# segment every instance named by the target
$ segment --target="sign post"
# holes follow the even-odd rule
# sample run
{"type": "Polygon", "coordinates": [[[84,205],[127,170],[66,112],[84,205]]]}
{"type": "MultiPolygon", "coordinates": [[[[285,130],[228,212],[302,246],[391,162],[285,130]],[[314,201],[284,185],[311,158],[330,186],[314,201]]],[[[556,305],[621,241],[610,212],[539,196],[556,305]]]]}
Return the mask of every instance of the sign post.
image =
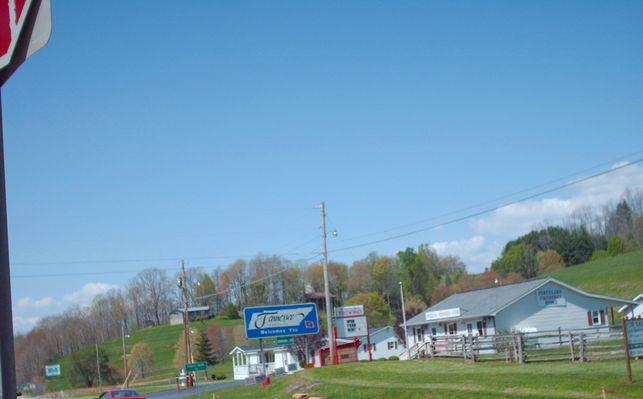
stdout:
{"type": "Polygon", "coordinates": [[[628,385],[633,383],[630,358],[643,355],[643,319],[640,318],[636,319],[628,319],[624,317],[622,320],[623,333],[624,337],[624,345],[626,365],[627,379],[628,385]]]}
{"type": "MultiPolygon", "coordinates": [[[[50,0],[0,0],[0,88],[20,65],[30,56],[45,45],[49,39],[51,31],[51,13],[50,0]]],[[[2,383],[2,389],[0,393],[0,399],[13,399],[17,397],[13,336],[9,256],[4,158],[1,104],[0,99],[0,371],[2,383]]]]}
{"type": "Polygon", "coordinates": [[[244,308],[244,323],[246,331],[246,335],[248,339],[259,339],[261,361],[264,378],[264,383],[269,384],[269,380],[266,375],[265,357],[263,350],[263,338],[278,337],[285,344],[286,340],[292,345],[292,337],[296,335],[302,335],[317,334],[319,330],[317,313],[317,309],[315,303],[304,303],[302,304],[295,304],[271,306],[250,307],[244,308]]]}
{"type": "Polygon", "coordinates": [[[372,362],[372,354],[370,338],[370,331],[364,311],[364,305],[351,305],[353,306],[335,307],[336,327],[338,331],[338,336],[344,338],[351,337],[355,338],[359,336],[367,336],[368,357],[370,362],[372,362]]]}
{"type": "Polygon", "coordinates": [[[188,373],[198,371],[207,371],[207,362],[197,362],[193,363],[189,363],[185,364],[185,371],[188,373]]]}

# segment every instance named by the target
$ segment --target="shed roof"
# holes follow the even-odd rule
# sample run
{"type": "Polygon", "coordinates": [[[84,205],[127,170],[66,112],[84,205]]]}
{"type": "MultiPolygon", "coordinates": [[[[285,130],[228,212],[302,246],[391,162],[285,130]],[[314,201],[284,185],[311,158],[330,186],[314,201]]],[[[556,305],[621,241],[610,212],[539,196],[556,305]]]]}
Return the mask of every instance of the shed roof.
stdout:
{"type": "Polygon", "coordinates": [[[441,319],[440,320],[450,320],[467,319],[487,316],[491,316],[540,287],[552,281],[557,284],[586,296],[605,300],[609,300],[619,304],[625,304],[632,303],[632,301],[588,293],[552,278],[544,278],[518,283],[498,286],[454,294],[407,321],[407,326],[422,325],[427,323],[425,313],[433,311],[437,311],[456,308],[460,308],[460,316],[441,319]]]}
{"type": "MultiPolygon", "coordinates": [[[[371,342],[373,342],[385,339],[389,335],[386,333],[392,332],[393,335],[395,335],[395,332],[392,326],[384,326],[382,327],[374,327],[370,329],[370,336],[371,342]]],[[[367,335],[357,337],[362,341],[367,340],[367,335]]]]}
{"type": "MultiPolygon", "coordinates": [[[[232,354],[235,352],[251,353],[258,352],[262,349],[257,345],[240,345],[234,347],[230,354],[232,354]]],[[[263,351],[271,350],[273,351],[278,350],[282,350],[287,351],[287,347],[283,345],[278,345],[274,343],[263,343],[263,351]]]]}

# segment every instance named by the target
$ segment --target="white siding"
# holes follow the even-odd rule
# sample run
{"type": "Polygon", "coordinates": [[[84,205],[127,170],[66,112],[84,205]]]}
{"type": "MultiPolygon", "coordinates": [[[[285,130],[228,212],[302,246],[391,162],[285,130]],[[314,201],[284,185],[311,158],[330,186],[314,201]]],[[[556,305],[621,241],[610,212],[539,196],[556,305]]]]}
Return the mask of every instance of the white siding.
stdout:
{"type": "MultiPolygon", "coordinates": [[[[371,346],[375,345],[375,350],[371,351],[373,360],[388,358],[392,356],[400,357],[405,351],[405,348],[403,344],[399,343],[392,327],[388,327],[377,331],[377,333],[371,335],[371,346]],[[388,344],[391,343],[392,349],[388,349],[388,344]]],[[[368,356],[367,337],[360,337],[361,344],[358,351],[358,359],[361,361],[368,361],[368,356]]]]}
{"type": "Polygon", "coordinates": [[[598,311],[603,310],[605,319],[605,327],[608,323],[608,308],[613,304],[609,301],[587,297],[551,282],[541,288],[552,288],[561,289],[566,303],[562,306],[541,306],[538,302],[537,290],[528,295],[505,309],[496,314],[496,323],[498,330],[511,330],[509,329],[537,331],[555,330],[559,328],[563,330],[571,330],[592,327],[602,327],[598,325],[589,326],[586,312],[594,310],[598,311]]]}

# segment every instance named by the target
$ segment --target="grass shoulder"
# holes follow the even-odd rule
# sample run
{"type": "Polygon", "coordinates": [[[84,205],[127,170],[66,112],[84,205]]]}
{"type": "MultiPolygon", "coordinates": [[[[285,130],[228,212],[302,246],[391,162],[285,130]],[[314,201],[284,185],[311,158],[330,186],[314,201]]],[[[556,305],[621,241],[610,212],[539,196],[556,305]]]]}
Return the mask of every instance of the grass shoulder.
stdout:
{"type": "Polygon", "coordinates": [[[460,398],[505,398],[510,396],[529,398],[600,398],[603,385],[613,390],[622,398],[643,398],[643,362],[634,362],[633,367],[636,382],[629,386],[625,381],[625,369],[623,361],[610,361],[579,364],[563,363],[529,364],[521,365],[501,363],[486,363],[466,364],[461,361],[429,360],[417,361],[360,363],[319,369],[309,369],[291,376],[275,378],[269,387],[247,386],[219,390],[217,394],[222,399],[269,398],[274,399],[291,398],[293,393],[303,391],[333,399],[347,399],[384,398],[391,399],[460,398]]]}

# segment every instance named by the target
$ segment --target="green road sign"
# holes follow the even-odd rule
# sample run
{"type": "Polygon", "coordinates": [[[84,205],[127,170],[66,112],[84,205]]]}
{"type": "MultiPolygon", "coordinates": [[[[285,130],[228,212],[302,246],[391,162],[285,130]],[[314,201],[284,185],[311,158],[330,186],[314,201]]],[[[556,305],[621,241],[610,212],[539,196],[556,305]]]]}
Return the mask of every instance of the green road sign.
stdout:
{"type": "Polygon", "coordinates": [[[202,371],[206,371],[207,369],[207,362],[197,362],[195,363],[191,363],[185,364],[185,371],[187,372],[202,371]]]}
{"type": "Polygon", "coordinates": [[[46,377],[51,377],[60,376],[61,374],[61,367],[58,363],[54,365],[46,365],[45,367],[45,371],[46,377]]]}
{"type": "Polygon", "coordinates": [[[292,337],[283,337],[281,338],[277,338],[276,342],[278,346],[279,345],[293,345],[294,343],[294,338],[292,337]]]}

